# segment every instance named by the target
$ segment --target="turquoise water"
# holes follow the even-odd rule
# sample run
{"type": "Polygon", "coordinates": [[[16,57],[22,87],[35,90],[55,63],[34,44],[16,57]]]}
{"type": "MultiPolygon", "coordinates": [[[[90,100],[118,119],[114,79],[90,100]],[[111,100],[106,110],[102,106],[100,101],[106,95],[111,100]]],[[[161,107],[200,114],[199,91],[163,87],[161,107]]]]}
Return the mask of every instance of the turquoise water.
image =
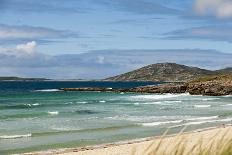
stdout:
{"type": "Polygon", "coordinates": [[[77,87],[83,85],[88,86],[127,87],[150,84],[152,83],[77,83],[74,82],[64,83],[39,83],[33,82],[29,83],[25,82],[20,83],[14,82],[8,82],[4,83],[0,83],[1,92],[0,99],[0,153],[5,154],[26,152],[59,148],[90,145],[95,144],[112,142],[150,136],[159,135],[169,128],[171,133],[180,131],[184,126],[188,126],[186,130],[191,130],[206,127],[215,126],[220,124],[231,123],[232,119],[232,96],[218,97],[192,96],[186,94],[170,95],[172,94],[159,95],[128,93],[96,92],[69,92],[57,91],[57,88],[64,87],[68,85],[77,87]]]}

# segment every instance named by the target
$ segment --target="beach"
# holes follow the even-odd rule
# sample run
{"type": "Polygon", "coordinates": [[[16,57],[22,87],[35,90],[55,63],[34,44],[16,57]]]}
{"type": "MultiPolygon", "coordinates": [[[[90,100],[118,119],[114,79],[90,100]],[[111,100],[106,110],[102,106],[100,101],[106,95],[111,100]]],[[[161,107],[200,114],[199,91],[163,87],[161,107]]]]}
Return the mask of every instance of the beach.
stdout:
{"type": "Polygon", "coordinates": [[[170,152],[174,147],[178,147],[176,143],[178,143],[180,139],[185,143],[186,151],[187,152],[195,153],[190,150],[194,145],[201,143],[201,147],[209,147],[212,141],[216,145],[223,141],[222,138],[224,136],[228,139],[232,139],[232,125],[223,125],[215,127],[201,129],[192,131],[169,135],[164,135],[152,137],[137,139],[129,141],[124,141],[115,143],[111,143],[100,145],[90,146],[86,147],[72,148],[53,150],[39,152],[31,153],[26,153],[23,155],[48,155],[52,154],[65,155],[138,155],[145,154],[150,151],[155,147],[161,142],[160,149],[159,151],[163,151],[165,150],[167,154],[170,148],[170,152]]]}

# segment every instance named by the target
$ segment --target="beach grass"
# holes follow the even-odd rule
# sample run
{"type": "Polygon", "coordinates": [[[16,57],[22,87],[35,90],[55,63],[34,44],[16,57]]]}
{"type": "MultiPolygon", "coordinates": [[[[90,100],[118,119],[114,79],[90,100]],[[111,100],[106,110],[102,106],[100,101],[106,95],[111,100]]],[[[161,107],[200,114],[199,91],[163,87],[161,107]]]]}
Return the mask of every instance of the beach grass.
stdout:
{"type": "Polygon", "coordinates": [[[203,135],[194,137],[194,135],[186,134],[183,133],[183,129],[180,133],[173,137],[166,139],[167,130],[164,134],[158,141],[153,142],[141,152],[137,153],[137,148],[133,148],[132,153],[131,155],[136,155],[140,154],[145,155],[232,155],[232,139],[231,128],[229,128],[225,130],[220,130],[215,133],[212,135],[203,135]]]}

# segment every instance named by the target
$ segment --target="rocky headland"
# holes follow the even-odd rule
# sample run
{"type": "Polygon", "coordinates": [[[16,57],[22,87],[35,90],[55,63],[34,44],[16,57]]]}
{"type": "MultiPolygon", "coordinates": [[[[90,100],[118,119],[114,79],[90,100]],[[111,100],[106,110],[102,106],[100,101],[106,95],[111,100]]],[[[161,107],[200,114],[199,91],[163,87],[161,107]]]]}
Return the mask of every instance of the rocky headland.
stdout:
{"type": "Polygon", "coordinates": [[[176,94],[183,93],[188,93],[192,95],[200,95],[217,96],[232,95],[232,74],[227,74],[229,75],[219,75],[202,77],[188,82],[182,83],[168,83],[157,85],[153,85],[137,87],[133,88],[123,89],[103,88],[86,87],[84,88],[61,88],[61,90],[66,91],[88,91],[109,92],[126,92],[147,93],[161,94],[170,93],[176,94]]]}

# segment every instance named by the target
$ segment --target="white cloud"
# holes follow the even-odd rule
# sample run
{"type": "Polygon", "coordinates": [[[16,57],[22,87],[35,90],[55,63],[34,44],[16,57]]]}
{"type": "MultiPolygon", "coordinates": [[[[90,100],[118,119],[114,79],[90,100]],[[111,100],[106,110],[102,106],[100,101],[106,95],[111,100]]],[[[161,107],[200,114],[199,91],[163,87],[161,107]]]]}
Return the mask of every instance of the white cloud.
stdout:
{"type": "Polygon", "coordinates": [[[32,42],[29,42],[25,44],[20,44],[18,45],[14,48],[6,48],[0,47],[0,54],[8,55],[19,56],[29,56],[34,54],[36,50],[36,47],[37,45],[35,41],[30,41],[32,42]]]}
{"type": "Polygon", "coordinates": [[[35,52],[36,45],[37,45],[35,41],[31,41],[33,42],[29,42],[25,44],[20,44],[16,46],[16,49],[20,51],[24,52],[28,54],[31,54],[35,52]]]}
{"type": "Polygon", "coordinates": [[[218,18],[228,18],[232,17],[232,0],[196,0],[195,3],[195,10],[197,14],[204,16],[214,16],[218,18]]]}

